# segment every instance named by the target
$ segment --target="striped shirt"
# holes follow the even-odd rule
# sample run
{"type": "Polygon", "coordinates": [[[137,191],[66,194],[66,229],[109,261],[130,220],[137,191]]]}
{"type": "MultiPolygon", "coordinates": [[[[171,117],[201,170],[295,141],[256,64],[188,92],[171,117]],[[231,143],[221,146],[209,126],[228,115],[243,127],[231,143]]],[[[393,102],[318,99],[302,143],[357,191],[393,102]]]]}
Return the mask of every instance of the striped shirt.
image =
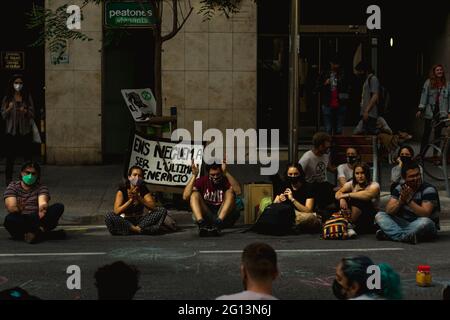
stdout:
{"type": "Polygon", "coordinates": [[[4,193],[4,198],[5,200],[10,197],[16,197],[18,205],[20,203],[24,205],[24,210],[23,208],[22,214],[28,214],[37,213],[39,210],[38,197],[42,195],[47,195],[50,200],[50,195],[47,187],[41,184],[37,184],[27,191],[21,187],[21,181],[14,181],[9,184],[4,193]]]}

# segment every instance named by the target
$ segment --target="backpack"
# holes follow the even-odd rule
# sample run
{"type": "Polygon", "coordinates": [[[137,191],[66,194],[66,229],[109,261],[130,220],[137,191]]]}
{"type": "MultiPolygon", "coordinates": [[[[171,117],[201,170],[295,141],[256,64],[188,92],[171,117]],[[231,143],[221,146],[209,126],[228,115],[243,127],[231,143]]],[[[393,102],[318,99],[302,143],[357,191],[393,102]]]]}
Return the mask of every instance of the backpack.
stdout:
{"type": "MultiPolygon", "coordinates": [[[[380,84],[379,87],[379,96],[377,104],[378,112],[379,116],[387,115],[390,111],[390,96],[389,92],[384,86],[380,84]]],[[[368,78],[368,82],[369,90],[371,90],[371,80],[373,76],[374,75],[370,75],[368,78]]]]}
{"type": "Polygon", "coordinates": [[[249,230],[257,233],[269,235],[284,235],[292,233],[295,222],[295,212],[293,206],[289,203],[273,203],[268,206],[264,210],[255,223],[249,230]]]}
{"type": "Polygon", "coordinates": [[[349,213],[342,211],[333,214],[329,220],[327,220],[323,226],[322,237],[325,240],[345,240],[349,238],[348,235],[349,213]]]}

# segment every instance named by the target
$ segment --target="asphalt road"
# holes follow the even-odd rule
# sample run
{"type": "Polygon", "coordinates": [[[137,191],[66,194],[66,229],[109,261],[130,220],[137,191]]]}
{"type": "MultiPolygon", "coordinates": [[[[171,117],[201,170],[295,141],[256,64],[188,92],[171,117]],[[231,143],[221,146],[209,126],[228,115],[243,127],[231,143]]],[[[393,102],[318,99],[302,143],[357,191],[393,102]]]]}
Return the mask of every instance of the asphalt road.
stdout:
{"type": "Polygon", "coordinates": [[[19,285],[31,293],[44,299],[97,299],[94,283],[94,273],[99,266],[119,260],[136,265],[141,272],[141,288],[135,299],[201,299],[213,299],[220,295],[241,291],[242,286],[239,274],[240,251],[248,244],[257,241],[263,241],[272,245],[278,252],[280,275],[274,285],[274,295],[281,299],[334,299],[331,289],[337,263],[344,256],[363,254],[370,256],[375,263],[388,262],[400,273],[406,299],[440,299],[442,286],[450,282],[450,231],[442,231],[438,242],[413,245],[376,240],[372,235],[362,236],[355,240],[339,241],[320,240],[318,235],[308,235],[277,237],[260,235],[252,233],[241,233],[239,228],[227,230],[221,238],[198,238],[196,228],[188,227],[177,233],[159,236],[142,236],[114,237],[109,235],[104,227],[72,227],[65,227],[69,235],[68,240],[47,242],[34,245],[7,240],[7,232],[1,227],[0,232],[0,290],[19,285]],[[415,285],[416,267],[421,264],[430,264],[435,286],[428,288],[420,288],[415,285]],[[69,290],[65,284],[69,275],[65,272],[70,264],[81,267],[81,290],[69,290]]]}

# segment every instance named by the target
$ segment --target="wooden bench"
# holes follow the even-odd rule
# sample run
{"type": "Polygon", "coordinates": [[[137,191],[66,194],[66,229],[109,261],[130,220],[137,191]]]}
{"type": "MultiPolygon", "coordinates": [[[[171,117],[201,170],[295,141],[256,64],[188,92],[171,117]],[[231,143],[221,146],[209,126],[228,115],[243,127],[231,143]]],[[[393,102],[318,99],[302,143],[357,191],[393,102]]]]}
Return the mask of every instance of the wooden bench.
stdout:
{"type": "Polygon", "coordinates": [[[351,147],[355,148],[358,152],[360,156],[361,161],[366,163],[370,165],[372,169],[372,181],[380,182],[379,161],[378,157],[377,136],[365,136],[355,135],[353,136],[333,136],[332,139],[331,156],[330,158],[331,162],[334,166],[338,166],[339,164],[346,163],[346,152],[347,148],[351,147]]]}

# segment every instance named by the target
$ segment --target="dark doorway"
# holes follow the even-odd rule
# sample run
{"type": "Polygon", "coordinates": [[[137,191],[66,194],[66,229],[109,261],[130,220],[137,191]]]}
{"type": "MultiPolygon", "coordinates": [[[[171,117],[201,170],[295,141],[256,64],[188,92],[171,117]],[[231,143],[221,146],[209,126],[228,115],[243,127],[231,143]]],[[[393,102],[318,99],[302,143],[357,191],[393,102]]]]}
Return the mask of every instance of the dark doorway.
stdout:
{"type": "MultiPolygon", "coordinates": [[[[36,41],[39,35],[40,30],[31,30],[27,28],[28,18],[27,13],[30,13],[33,5],[44,6],[44,0],[17,0],[1,2],[2,8],[0,11],[0,52],[24,52],[24,70],[18,70],[0,69],[0,99],[3,99],[8,82],[11,76],[15,74],[22,74],[34,101],[35,111],[35,119],[38,124],[45,114],[45,62],[44,47],[31,47],[30,45],[36,41]]],[[[34,154],[40,155],[40,146],[35,145],[34,154]]],[[[0,141],[1,146],[4,141],[0,141]]],[[[0,138],[4,136],[1,133],[0,138]]],[[[5,130],[2,126],[1,130],[5,130]]]]}
{"type": "Polygon", "coordinates": [[[148,29],[121,29],[123,30],[110,31],[104,36],[111,40],[104,49],[103,66],[104,83],[103,88],[103,156],[104,162],[122,162],[127,152],[130,134],[134,133],[134,123],[132,117],[126,107],[121,93],[121,89],[154,88],[153,72],[154,58],[154,46],[152,30],[148,29]]]}

